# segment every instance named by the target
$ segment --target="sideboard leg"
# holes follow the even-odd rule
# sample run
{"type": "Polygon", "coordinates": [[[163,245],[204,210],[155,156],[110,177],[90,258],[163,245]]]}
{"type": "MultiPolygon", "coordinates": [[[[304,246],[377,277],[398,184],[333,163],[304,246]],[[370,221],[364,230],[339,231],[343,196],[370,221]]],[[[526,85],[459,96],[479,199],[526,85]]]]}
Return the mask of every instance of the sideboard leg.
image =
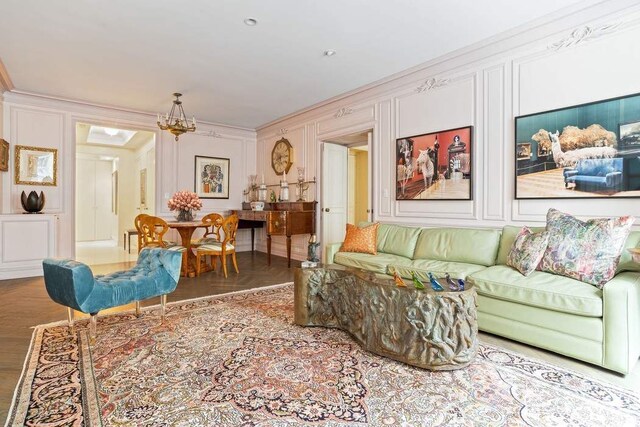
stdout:
{"type": "Polygon", "coordinates": [[[286,244],[287,250],[288,268],[292,267],[291,266],[291,236],[289,235],[288,234],[286,244]]]}
{"type": "Polygon", "coordinates": [[[269,234],[267,234],[267,247],[268,261],[268,265],[271,265],[271,235],[269,234]]]}

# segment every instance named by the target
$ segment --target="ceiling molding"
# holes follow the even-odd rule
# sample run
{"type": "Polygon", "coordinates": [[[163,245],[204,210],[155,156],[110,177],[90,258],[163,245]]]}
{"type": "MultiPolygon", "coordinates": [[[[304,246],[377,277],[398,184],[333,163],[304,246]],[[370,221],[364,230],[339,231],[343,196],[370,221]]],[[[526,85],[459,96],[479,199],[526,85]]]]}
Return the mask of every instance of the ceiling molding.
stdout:
{"type": "Polygon", "coordinates": [[[1,58],[0,61],[0,93],[7,91],[11,91],[15,88],[13,84],[6,68],[2,62],[1,58]]]}
{"type": "Polygon", "coordinates": [[[344,108],[340,108],[334,115],[335,118],[339,118],[344,116],[352,114],[354,111],[354,109],[349,107],[342,107],[344,108]]]}
{"type": "Polygon", "coordinates": [[[574,29],[570,35],[548,46],[548,49],[558,51],[566,48],[575,46],[583,43],[617,31],[620,27],[622,23],[618,22],[618,23],[600,25],[592,27],[587,25],[574,29]]]}
{"type": "MultiPolygon", "coordinates": [[[[70,104],[80,106],[96,108],[119,112],[149,116],[153,118],[153,123],[156,124],[157,113],[126,108],[78,100],[63,98],[54,96],[35,93],[14,89],[9,92],[12,95],[16,95],[19,97],[24,97],[36,100],[57,102],[70,104]]],[[[255,129],[215,122],[212,122],[204,120],[198,120],[198,125],[205,125],[223,127],[236,130],[243,131],[255,132],[255,129]]],[[[7,94],[5,92],[5,101],[11,102],[6,98],[7,94]]]]}
{"type": "Polygon", "coordinates": [[[448,85],[450,83],[450,79],[445,79],[431,78],[428,79],[421,85],[414,90],[419,93],[420,93],[448,85]]]}

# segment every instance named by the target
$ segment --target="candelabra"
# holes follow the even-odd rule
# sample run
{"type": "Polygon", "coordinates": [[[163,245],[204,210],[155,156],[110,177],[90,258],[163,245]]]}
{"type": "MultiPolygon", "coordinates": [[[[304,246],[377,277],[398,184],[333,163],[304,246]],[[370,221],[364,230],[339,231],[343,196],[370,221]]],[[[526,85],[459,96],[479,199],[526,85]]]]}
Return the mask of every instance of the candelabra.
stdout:
{"type": "Polygon", "coordinates": [[[305,178],[304,167],[298,167],[298,177],[296,185],[296,189],[297,201],[306,201],[306,193],[309,187],[309,183],[305,182],[305,178]]]}

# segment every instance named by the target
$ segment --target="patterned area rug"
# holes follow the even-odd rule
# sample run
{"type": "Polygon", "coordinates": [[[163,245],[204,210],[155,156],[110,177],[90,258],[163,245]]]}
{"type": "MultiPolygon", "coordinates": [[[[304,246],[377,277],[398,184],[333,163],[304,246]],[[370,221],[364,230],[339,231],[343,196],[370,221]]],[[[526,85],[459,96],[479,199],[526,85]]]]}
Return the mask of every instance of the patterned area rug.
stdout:
{"type": "Polygon", "coordinates": [[[411,426],[434,425],[477,426],[640,425],[640,396],[492,346],[482,345],[475,361],[465,369],[448,372],[429,372],[368,353],[341,331],[322,328],[307,328],[293,325],[293,289],[292,284],[172,304],[164,324],[155,311],[148,311],[139,319],[130,313],[99,318],[97,344],[89,350],[84,325],[79,324],[74,335],[63,325],[38,326],[7,425],[202,426],[293,426],[308,423],[336,426],[411,426]]]}

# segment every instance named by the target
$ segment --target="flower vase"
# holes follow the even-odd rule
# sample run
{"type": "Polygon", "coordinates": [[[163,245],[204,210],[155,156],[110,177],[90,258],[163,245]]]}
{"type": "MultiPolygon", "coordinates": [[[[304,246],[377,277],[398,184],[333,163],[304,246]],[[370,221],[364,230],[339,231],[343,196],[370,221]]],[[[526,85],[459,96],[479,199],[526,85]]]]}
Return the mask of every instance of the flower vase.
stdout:
{"type": "Polygon", "coordinates": [[[194,214],[192,210],[178,210],[176,216],[176,220],[179,222],[189,222],[194,220],[194,214]]]}

